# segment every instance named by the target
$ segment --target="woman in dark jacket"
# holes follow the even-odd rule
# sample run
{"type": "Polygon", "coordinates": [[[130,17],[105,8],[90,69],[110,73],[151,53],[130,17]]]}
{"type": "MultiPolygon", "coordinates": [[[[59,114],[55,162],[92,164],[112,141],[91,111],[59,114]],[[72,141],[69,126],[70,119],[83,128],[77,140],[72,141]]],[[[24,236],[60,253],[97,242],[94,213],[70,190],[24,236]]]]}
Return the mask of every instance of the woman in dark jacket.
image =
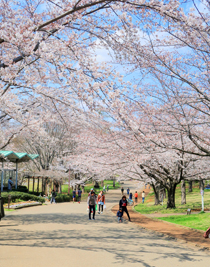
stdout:
{"type": "Polygon", "coordinates": [[[128,217],[129,221],[131,221],[127,208],[127,202],[125,194],[119,202],[119,209],[122,209],[123,214],[125,211],[128,217]]]}

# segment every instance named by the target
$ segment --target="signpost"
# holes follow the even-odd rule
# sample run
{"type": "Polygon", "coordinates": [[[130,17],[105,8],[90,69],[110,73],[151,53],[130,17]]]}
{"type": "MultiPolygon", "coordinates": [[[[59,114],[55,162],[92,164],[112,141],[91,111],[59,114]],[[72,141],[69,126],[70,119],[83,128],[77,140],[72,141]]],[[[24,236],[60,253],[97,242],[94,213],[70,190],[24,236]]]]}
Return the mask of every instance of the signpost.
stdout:
{"type": "Polygon", "coordinates": [[[201,195],[202,199],[202,211],[204,211],[204,190],[200,190],[201,195]]]}

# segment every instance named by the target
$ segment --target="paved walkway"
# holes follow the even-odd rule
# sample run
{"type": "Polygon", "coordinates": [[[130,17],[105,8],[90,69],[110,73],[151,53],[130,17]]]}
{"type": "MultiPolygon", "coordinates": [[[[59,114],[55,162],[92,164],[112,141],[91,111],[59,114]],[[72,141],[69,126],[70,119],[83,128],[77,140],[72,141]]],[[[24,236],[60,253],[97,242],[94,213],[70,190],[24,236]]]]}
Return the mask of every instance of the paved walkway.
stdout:
{"type": "MultiPolygon", "coordinates": [[[[122,224],[118,224],[116,219],[111,211],[111,207],[121,198],[120,189],[109,191],[106,197],[107,210],[104,214],[96,216],[96,220],[88,221],[88,216],[86,211],[87,207],[86,203],[68,203],[47,205],[24,209],[7,213],[8,215],[0,223],[0,267],[44,267],[44,266],[57,267],[61,266],[86,267],[98,266],[103,267],[114,266],[162,267],[170,264],[170,266],[195,267],[199,266],[208,267],[209,265],[210,254],[203,251],[199,251],[196,247],[191,247],[162,236],[156,233],[149,232],[132,223],[126,222],[122,224]]],[[[125,184],[123,188],[131,187],[133,192],[136,184],[125,184]]]]}

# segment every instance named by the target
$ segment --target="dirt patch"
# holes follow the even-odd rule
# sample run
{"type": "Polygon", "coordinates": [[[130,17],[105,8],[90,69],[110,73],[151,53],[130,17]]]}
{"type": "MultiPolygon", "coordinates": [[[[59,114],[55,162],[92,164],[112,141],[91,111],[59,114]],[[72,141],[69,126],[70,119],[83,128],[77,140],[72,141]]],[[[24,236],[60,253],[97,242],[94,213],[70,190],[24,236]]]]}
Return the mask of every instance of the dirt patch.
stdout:
{"type": "MultiPolygon", "coordinates": [[[[206,249],[210,250],[210,239],[204,239],[203,235],[204,231],[197,230],[182,226],[179,226],[175,224],[161,221],[156,219],[148,218],[147,216],[143,215],[140,213],[133,210],[132,211],[132,207],[128,206],[128,210],[131,218],[132,223],[134,223],[142,227],[171,237],[174,239],[185,240],[183,241],[189,242],[204,249],[206,249]]],[[[120,206],[116,205],[112,208],[112,213],[116,214],[117,211],[119,207],[120,206]]],[[[149,193],[150,189],[148,187],[147,189],[143,189],[146,195],[149,193]]],[[[139,194],[138,201],[141,201],[141,191],[139,194]]],[[[125,217],[126,220],[126,214],[124,217],[125,217]]]]}
{"type": "MultiPolygon", "coordinates": [[[[193,211],[196,212],[200,212],[202,210],[200,209],[191,209],[192,213],[193,211]]],[[[209,209],[208,208],[204,208],[204,211],[209,211],[209,209]]]]}

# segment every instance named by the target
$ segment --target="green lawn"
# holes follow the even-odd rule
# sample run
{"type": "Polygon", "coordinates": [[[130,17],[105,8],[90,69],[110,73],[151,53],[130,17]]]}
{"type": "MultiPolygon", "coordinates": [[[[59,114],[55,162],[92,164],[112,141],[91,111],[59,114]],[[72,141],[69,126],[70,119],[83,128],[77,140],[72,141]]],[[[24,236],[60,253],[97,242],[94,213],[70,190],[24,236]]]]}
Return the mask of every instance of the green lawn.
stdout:
{"type": "Polygon", "coordinates": [[[202,214],[181,215],[177,215],[166,217],[160,217],[156,219],[158,219],[169,222],[192,228],[206,231],[210,226],[210,213],[200,213],[202,214]]]}
{"type": "MultiPolygon", "coordinates": [[[[187,204],[183,205],[181,205],[181,192],[180,185],[177,187],[176,192],[176,209],[166,209],[167,200],[167,196],[163,203],[163,205],[159,205],[155,206],[154,203],[154,192],[150,191],[152,192],[146,197],[146,200],[144,204],[140,204],[135,207],[135,210],[143,214],[149,214],[158,213],[162,214],[173,213],[185,213],[188,208],[193,209],[198,209],[199,212],[201,209],[201,199],[200,190],[197,183],[194,187],[193,192],[189,193],[188,194],[188,189],[187,187],[186,194],[187,204]]],[[[204,193],[204,201],[205,209],[209,209],[210,211],[210,190],[205,190],[204,193]]]]}

